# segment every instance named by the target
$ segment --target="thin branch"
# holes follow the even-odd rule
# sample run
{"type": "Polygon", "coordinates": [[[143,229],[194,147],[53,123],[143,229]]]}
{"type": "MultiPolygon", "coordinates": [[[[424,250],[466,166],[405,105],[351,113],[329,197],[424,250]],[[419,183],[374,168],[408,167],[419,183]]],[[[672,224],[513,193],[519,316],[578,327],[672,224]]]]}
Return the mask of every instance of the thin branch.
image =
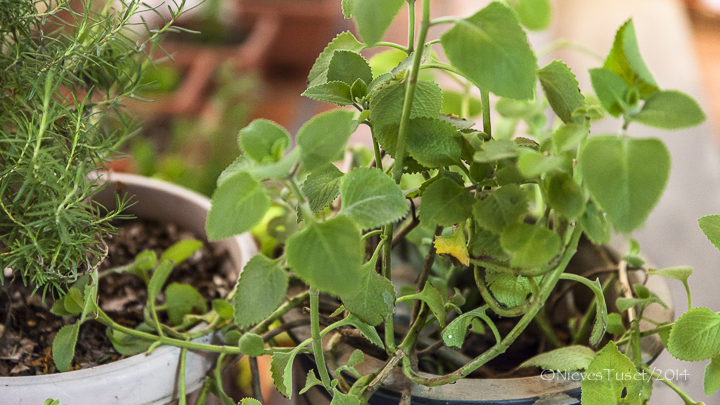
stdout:
{"type": "Polygon", "coordinates": [[[261,385],[260,376],[258,365],[257,357],[250,357],[249,359],[251,375],[252,383],[253,398],[257,399],[262,405],[264,402],[261,385]]]}
{"type": "MultiPolygon", "coordinates": [[[[436,250],[434,242],[436,237],[442,233],[443,227],[437,226],[434,233],[433,242],[430,247],[430,249],[426,257],[424,265],[421,272],[416,281],[416,293],[422,292],[429,277],[430,271],[434,263],[436,255],[436,250]]],[[[421,300],[415,300],[413,306],[412,314],[410,323],[414,324],[417,318],[421,308],[421,300]]]]}

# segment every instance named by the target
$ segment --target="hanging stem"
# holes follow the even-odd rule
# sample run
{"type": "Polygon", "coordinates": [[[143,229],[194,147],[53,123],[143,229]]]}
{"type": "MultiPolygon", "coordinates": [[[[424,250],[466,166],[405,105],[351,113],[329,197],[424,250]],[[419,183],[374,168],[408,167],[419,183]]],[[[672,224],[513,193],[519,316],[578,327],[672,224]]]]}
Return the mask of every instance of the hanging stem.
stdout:
{"type": "Polygon", "coordinates": [[[403,358],[403,366],[405,374],[408,378],[417,383],[429,387],[433,387],[452,383],[465,377],[477,369],[504,352],[526,328],[544,304],[563,273],[573,255],[575,254],[582,230],[581,226],[577,225],[573,232],[571,239],[566,248],[560,263],[552,272],[546,275],[541,283],[539,293],[531,299],[532,303],[528,311],[522,317],[511,331],[502,340],[467,364],[454,372],[446,375],[432,378],[425,378],[414,373],[409,361],[403,358]]]}
{"type": "Polygon", "coordinates": [[[491,116],[490,104],[489,99],[489,91],[480,88],[481,96],[481,104],[483,119],[483,131],[490,137],[492,137],[491,116]]]}
{"type": "Polygon", "coordinates": [[[251,374],[252,384],[253,397],[257,400],[262,404],[264,403],[263,395],[262,393],[258,361],[256,357],[250,357],[249,362],[251,374]]]}
{"type": "Polygon", "coordinates": [[[682,399],[686,405],[690,405],[697,404],[691,397],[676,385],[661,375],[651,370],[647,365],[643,364],[641,367],[644,371],[651,375],[654,378],[660,381],[666,385],[678,394],[682,399]]]}
{"type": "Polygon", "coordinates": [[[312,287],[310,290],[310,305],[311,327],[313,352],[315,360],[322,383],[328,392],[332,392],[332,388],[330,379],[324,358],[321,338],[319,326],[319,292],[312,287]]]}

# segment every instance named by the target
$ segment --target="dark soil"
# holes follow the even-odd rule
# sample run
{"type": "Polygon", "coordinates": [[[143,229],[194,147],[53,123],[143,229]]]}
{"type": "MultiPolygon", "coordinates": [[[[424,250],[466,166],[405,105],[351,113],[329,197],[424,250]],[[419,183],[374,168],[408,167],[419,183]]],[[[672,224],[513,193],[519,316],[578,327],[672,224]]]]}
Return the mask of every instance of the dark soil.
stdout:
{"type": "MultiPolygon", "coordinates": [[[[76,322],[74,317],[59,317],[50,313],[53,302],[49,299],[43,300],[39,293],[32,295],[32,289],[25,287],[17,279],[10,283],[6,279],[5,286],[0,289],[0,370],[0,376],[21,376],[50,374],[56,372],[51,353],[52,342],[60,327],[76,322]]],[[[180,230],[175,225],[141,221],[128,221],[115,224],[121,228],[119,233],[108,240],[109,254],[99,271],[105,270],[132,262],[137,254],[146,249],[154,250],[159,256],[168,247],[178,241],[196,237],[190,233],[180,230]]],[[[206,298],[209,308],[212,300],[226,296],[234,286],[234,278],[225,255],[206,244],[201,250],[174,269],[165,285],[175,282],[193,285],[206,298]]],[[[142,311],[147,298],[145,286],[142,280],[131,274],[110,274],[101,278],[98,293],[100,307],[118,323],[132,327],[136,326],[143,321],[142,311]]],[[[106,336],[106,327],[97,322],[86,321],[81,328],[72,369],[87,368],[121,359],[106,336]]]]}

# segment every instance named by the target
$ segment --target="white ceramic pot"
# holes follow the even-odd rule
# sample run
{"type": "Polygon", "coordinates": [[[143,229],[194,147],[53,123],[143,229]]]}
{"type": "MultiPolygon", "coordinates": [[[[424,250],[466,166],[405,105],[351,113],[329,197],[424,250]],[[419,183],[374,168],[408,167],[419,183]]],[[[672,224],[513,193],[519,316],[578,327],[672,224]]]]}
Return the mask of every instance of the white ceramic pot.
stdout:
{"type": "MultiPolygon", "coordinates": [[[[130,405],[149,404],[165,404],[177,398],[180,351],[177,347],[163,346],[158,348],[150,355],[141,354],[108,364],[81,370],[49,375],[21,377],[0,377],[0,405],[41,405],[46,398],[60,399],[60,404],[75,405],[91,405],[114,404],[130,405]]],[[[115,205],[115,190],[132,197],[135,204],[124,212],[139,218],[173,223],[205,238],[205,221],[210,205],[210,200],[196,193],[168,183],[135,175],[115,173],[104,173],[105,189],[93,199],[108,207],[115,205]]],[[[214,367],[216,354],[187,351],[185,380],[188,393],[200,388],[208,371],[214,367]]],[[[215,243],[217,247],[226,250],[238,273],[257,251],[256,245],[249,233],[215,243]]],[[[219,337],[211,335],[195,340],[202,343],[219,342],[219,337]]]]}

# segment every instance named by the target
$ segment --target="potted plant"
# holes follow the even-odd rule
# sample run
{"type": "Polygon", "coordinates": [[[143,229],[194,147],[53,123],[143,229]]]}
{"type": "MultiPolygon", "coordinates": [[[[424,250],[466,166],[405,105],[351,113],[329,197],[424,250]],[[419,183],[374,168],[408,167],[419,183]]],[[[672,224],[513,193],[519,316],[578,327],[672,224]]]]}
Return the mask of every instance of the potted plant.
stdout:
{"type": "MultiPolygon", "coordinates": [[[[148,340],[132,340],[117,332],[108,331],[108,338],[115,350],[125,357],[88,368],[71,367],[71,371],[41,375],[0,377],[4,401],[20,404],[37,404],[47,398],[54,398],[68,404],[120,402],[126,404],[168,403],[185,393],[194,392],[203,385],[207,372],[214,368],[217,356],[208,352],[185,351],[173,346],[160,347],[152,351],[152,355],[138,354],[149,350],[148,340]],[[188,371],[177,377],[180,367],[188,371]]],[[[134,262],[129,265],[93,272],[87,288],[83,289],[77,284],[87,283],[88,275],[66,286],[67,294],[57,299],[51,311],[53,315],[61,315],[70,321],[51,339],[52,349],[50,361],[62,372],[80,360],[74,359],[76,342],[83,338],[82,327],[94,319],[94,315],[111,297],[103,295],[105,279],[118,272],[133,273],[140,277],[138,269],[142,267],[147,281],[164,275],[159,264],[170,259],[177,265],[195,253],[201,245],[197,240],[183,240],[156,256],[145,246],[134,262]],[[97,305],[97,311],[89,310],[97,305]]],[[[92,198],[95,203],[112,209],[120,196],[131,195],[136,202],[122,212],[138,220],[171,224],[200,238],[204,236],[204,223],[210,203],[206,197],[169,183],[136,175],[117,173],[103,173],[101,181],[107,186],[92,198]]],[[[186,283],[167,281],[157,294],[165,298],[163,313],[175,313],[174,318],[192,315],[192,308],[206,306],[198,303],[198,291],[186,283]],[[178,297],[188,296],[186,301],[178,297]]],[[[257,251],[250,235],[243,235],[214,245],[214,250],[227,253],[226,263],[230,266],[228,283],[234,282],[238,272],[257,251]]],[[[219,343],[220,339],[204,321],[212,322],[211,315],[205,314],[190,321],[186,330],[178,329],[177,321],[168,321],[168,327],[175,331],[188,333],[189,345],[204,343],[219,343]]],[[[135,327],[146,331],[144,321],[135,327]]],[[[89,338],[97,339],[96,335],[88,334],[89,338]]],[[[194,261],[195,271],[199,265],[194,261]]],[[[213,258],[205,255],[205,260],[213,258]]]]}
{"type": "MultiPolygon", "coordinates": [[[[209,201],[179,188],[132,177],[95,175],[132,131],[131,120],[121,105],[123,99],[133,96],[139,87],[140,71],[148,59],[143,47],[152,46],[182,11],[182,2],[162,27],[139,35],[128,30],[132,16],[141,9],[140,2],[126,2],[115,8],[110,1],[98,10],[93,2],[51,4],[31,0],[2,4],[2,79],[4,91],[2,99],[0,204],[3,212],[0,222],[0,260],[3,308],[0,335],[4,371],[6,355],[22,354],[11,335],[18,335],[10,326],[18,321],[31,327],[35,319],[25,319],[9,309],[19,290],[27,286],[32,294],[25,298],[39,306],[48,306],[46,299],[58,298],[52,312],[56,315],[86,317],[87,313],[68,303],[93,305],[96,300],[84,299],[84,291],[97,291],[97,283],[90,283],[88,290],[81,288],[97,271],[107,254],[106,239],[117,230],[112,222],[131,203],[126,194],[115,196],[115,190],[145,193],[162,215],[145,210],[136,213],[139,217],[155,215],[156,219],[170,219],[191,227],[201,236],[209,201]],[[173,216],[163,203],[170,203],[186,212],[173,216]]],[[[140,395],[139,403],[170,400],[176,389],[174,370],[163,374],[170,383],[154,383],[152,397],[143,395],[127,371],[137,375],[137,366],[147,367],[153,363],[150,359],[135,358],[109,366],[65,374],[25,377],[0,377],[4,401],[15,403],[39,403],[52,393],[74,404],[81,398],[98,403],[87,377],[124,394],[109,390],[104,394],[140,395]]],[[[62,370],[70,368],[73,350],[66,348],[78,339],[79,323],[58,330],[41,330],[58,349],[54,356],[49,345],[42,364],[53,364],[62,370]]],[[[173,359],[177,365],[181,353],[163,348],[153,357],[169,368],[173,359]]],[[[252,253],[233,240],[228,245],[238,268],[242,267],[240,252],[247,257],[252,253]]],[[[204,378],[205,356],[188,356],[189,364],[194,364],[200,383],[204,378]]]]}
{"type": "MultiPolygon", "coordinates": [[[[274,385],[285,395],[293,394],[291,370],[297,354],[312,350],[317,369],[308,373],[305,391],[318,384],[337,402],[360,403],[370,397],[399,370],[400,401],[456,390],[435,388],[459,381],[510,350],[528,328],[539,331],[548,347],[558,347],[519,364],[553,371],[580,370],[597,378],[582,380],[582,403],[646,403],[656,378],[674,389],[686,403],[694,403],[679,387],[648,368],[641,337],[657,336],[675,356],[695,361],[716,356],[718,347],[683,339],[713,327],[715,321],[667,322],[649,314],[666,303],[639,278],[633,281],[627,271],[643,269],[637,242],[605,266],[610,277],[601,280],[566,271],[583,238],[599,246],[608,243],[612,230],[627,234],[642,226],[666,186],[671,160],[662,140],[634,138],[627,132],[631,124],[676,130],[700,124],[706,118],[694,99],[678,91],[660,89],[640,55],[631,19],[618,29],[613,47],[602,66],[590,71],[595,98],[584,97],[571,70],[559,60],[540,68],[521,25],[537,26],[525,3],[492,3],[468,18],[430,18],[430,1],[423,1],[419,29],[415,32],[415,2],[411,1],[409,45],[381,42],[383,35],[404,1],[343,1],[344,16],[355,18],[359,39],[350,33],[339,34],[320,55],[309,74],[306,96],[357,110],[339,109],[316,116],[300,129],[293,148],[287,131],[273,123],[257,119],[238,135],[243,154],[220,178],[206,226],[211,239],[221,239],[257,227],[273,206],[285,212],[268,223],[267,231],[282,247],[274,257],[253,257],[239,279],[238,291],[264,291],[259,295],[235,295],[235,323],[241,332],[277,313],[276,308],[298,303],[303,296],[283,303],[290,277],[308,285],[310,330],[292,351],[264,347],[262,338],[246,331],[239,341],[240,350],[251,357],[271,353],[274,385]],[[434,377],[418,369],[419,357],[443,347],[460,347],[475,334],[487,334],[489,343],[474,357],[434,377]],[[560,282],[585,289],[589,303],[563,325],[552,324],[549,299],[560,282]],[[392,248],[404,239],[409,239],[425,260],[410,292],[402,288],[392,248]],[[445,72],[465,88],[455,115],[443,114],[443,92],[435,82],[417,78],[424,69],[445,72]],[[342,157],[349,137],[363,123],[371,129],[374,150],[367,159],[361,152],[346,155],[354,169],[344,174],[331,163],[342,157]],[[407,56],[389,72],[375,72],[360,52],[378,46],[399,49],[407,56]],[[606,115],[622,120],[618,134],[589,136],[592,121],[606,115]],[[346,352],[334,369],[339,341],[361,335],[378,347],[346,352]],[[479,89],[482,126],[468,120],[473,103],[470,88],[479,89]],[[414,303],[405,329],[396,324],[404,302],[414,303]],[[449,26],[437,41],[426,41],[430,26],[449,26]],[[380,367],[369,370],[358,365],[375,352],[380,367]],[[496,108],[503,119],[492,121],[490,93],[497,97],[496,108]],[[432,49],[442,47],[448,62],[441,61],[432,49]],[[497,327],[506,317],[515,321],[508,329],[497,327]],[[548,124],[545,111],[549,105],[556,118],[548,124]],[[320,301],[320,294],[338,299],[320,301]],[[527,131],[515,130],[520,120],[527,131]]],[[[521,391],[515,401],[531,403],[538,399],[571,401],[579,382],[565,386],[557,381],[544,384],[555,397],[543,398],[542,390],[521,391]]],[[[686,280],[690,270],[673,267],[644,273],[686,280]]],[[[447,370],[448,361],[435,366],[447,370]]]]}
{"type": "MultiPolygon", "coordinates": [[[[541,368],[528,390],[516,380],[502,386],[495,379],[472,393],[477,399],[498,388],[517,393],[514,403],[574,403],[579,381],[543,381],[545,373],[584,371],[581,399],[584,404],[645,403],[650,397],[654,378],[672,387],[686,403],[695,403],[686,393],[648,367],[644,339],[657,337],[674,356],[693,361],[715,358],[720,350],[715,336],[718,314],[702,308],[691,309],[673,324],[653,317],[652,312],[666,304],[660,292],[647,287],[653,277],[663,276],[686,281],[691,269],[675,268],[645,271],[636,241],[614,259],[611,252],[591,246],[607,243],[612,229],[627,234],[641,226],[664,190],[670,167],[668,151],[660,140],[633,138],[626,132],[632,123],[674,130],[697,124],[706,118],[695,101],[681,92],[660,90],[641,58],[631,20],[621,27],[604,65],[590,72],[597,102],[583,96],[570,69],[558,60],[540,69],[517,17],[523,11],[495,1],[468,18],[430,18],[430,0],[423,0],[418,33],[411,29],[408,46],[379,41],[404,1],[344,0],[344,15],[355,18],[360,39],[345,32],[332,41],[312,66],[306,96],[358,110],[338,109],[314,117],[299,130],[294,147],[288,132],[272,122],[257,119],[239,133],[242,155],[220,176],[206,223],[208,238],[219,240],[251,230],[263,234],[265,255],[256,255],[245,265],[230,303],[219,303],[213,316],[226,344],[191,343],[181,337],[163,336],[161,324],[155,334],[119,325],[93,304],[91,289],[84,296],[83,311],[115,332],[156,344],[220,353],[216,369],[201,392],[199,403],[211,390],[229,404],[218,377],[228,355],[271,356],[272,380],[286,397],[298,391],[291,371],[300,354],[311,353],[317,368],[308,372],[302,393],[319,386],[338,404],[361,404],[384,386],[398,386],[401,403],[461,386],[496,357],[501,362],[532,330],[540,332],[542,345],[558,347],[517,364],[541,368]],[[417,79],[422,69],[448,72],[466,88],[457,115],[443,114],[443,92],[434,81],[417,79]],[[399,49],[408,56],[387,73],[374,72],[360,52],[375,45],[399,49]],[[581,289],[572,298],[590,297],[585,305],[567,306],[571,313],[562,324],[555,324],[554,290],[563,281],[562,290],[581,289]],[[580,246],[590,246],[606,264],[575,274],[567,271],[580,246]],[[605,113],[623,119],[620,134],[588,136],[591,122],[605,113]],[[361,123],[372,129],[373,152],[345,148],[348,139],[361,123]],[[309,333],[292,349],[270,344],[281,332],[309,327],[309,333]],[[407,273],[393,265],[401,256],[421,260],[409,288],[401,283],[407,273]],[[474,103],[469,89],[480,89],[481,129],[467,119],[474,103]],[[466,358],[447,348],[467,346],[478,339],[485,344],[474,357],[466,358]],[[308,306],[309,318],[276,323],[293,309],[308,306]],[[426,41],[429,27],[449,25],[439,41],[426,41]],[[418,368],[433,351],[439,355],[431,375],[418,368]],[[494,106],[507,121],[491,120],[490,92],[499,98],[494,106]],[[353,169],[344,174],[331,163],[344,157],[353,169]],[[343,341],[354,341],[359,348],[340,355],[343,341]],[[522,119],[527,130],[518,137],[511,127],[522,119]],[[449,62],[441,62],[432,50],[439,43],[449,62]],[[546,104],[558,118],[549,125],[545,120],[546,104]],[[372,356],[379,360],[379,369],[364,369],[372,356]],[[391,252],[394,244],[406,252],[391,252]]],[[[718,375],[714,359],[709,365],[707,392],[712,392],[718,375]]],[[[413,6],[408,19],[416,26],[413,6]]]]}

